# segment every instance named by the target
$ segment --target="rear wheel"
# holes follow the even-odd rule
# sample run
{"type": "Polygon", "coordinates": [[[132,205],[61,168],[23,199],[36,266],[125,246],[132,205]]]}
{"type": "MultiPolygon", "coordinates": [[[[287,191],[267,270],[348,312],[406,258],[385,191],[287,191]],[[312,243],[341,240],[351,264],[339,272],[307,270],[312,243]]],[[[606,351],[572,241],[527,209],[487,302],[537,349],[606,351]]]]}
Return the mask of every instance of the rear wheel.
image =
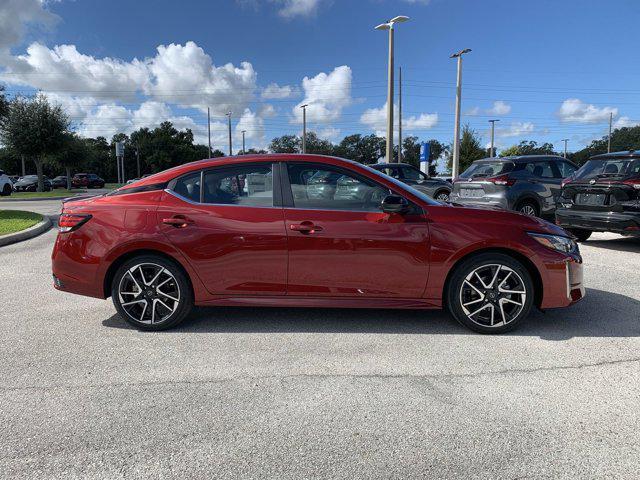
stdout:
{"type": "Polygon", "coordinates": [[[447,190],[441,190],[436,193],[434,197],[435,199],[440,201],[447,202],[449,201],[450,192],[447,190]]]}
{"type": "Polygon", "coordinates": [[[446,294],[447,307],[457,321],[474,331],[481,333],[502,333],[512,330],[528,315],[533,304],[534,289],[530,274],[522,264],[508,255],[497,253],[485,253],[467,259],[456,268],[451,277],[446,294]]]}
{"type": "Polygon", "coordinates": [[[568,232],[575,236],[578,241],[581,242],[585,242],[589,239],[593,232],[589,230],[581,229],[567,229],[568,232]]]}
{"type": "Polygon", "coordinates": [[[137,328],[144,330],[163,330],[176,326],[190,313],[193,307],[193,294],[189,280],[178,265],[171,261],[159,256],[151,255],[144,255],[132,259],[126,262],[117,270],[112,283],[112,299],[119,314],[129,323],[137,328]]]}
{"type": "Polygon", "coordinates": [[[1,193],[2,196],[10,196],[12,192],[12,188],[11,187],[8,183],[4,185],[4,186],[1,193]]]}
{"type": "Polygon", "coordinates": [[[539,216],[539,209],[536,203],[530,200],[527,200],[520,202],[516,208],[517,211],[526,215],[531,216],[539,216]]]}

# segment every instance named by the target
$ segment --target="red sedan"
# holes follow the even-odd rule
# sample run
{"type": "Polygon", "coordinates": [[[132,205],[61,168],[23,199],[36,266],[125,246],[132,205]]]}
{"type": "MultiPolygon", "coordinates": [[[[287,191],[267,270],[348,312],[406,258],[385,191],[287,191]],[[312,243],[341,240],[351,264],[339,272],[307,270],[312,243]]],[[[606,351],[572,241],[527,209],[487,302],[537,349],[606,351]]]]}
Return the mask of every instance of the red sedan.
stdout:
{"type": "Polygon", "coordinates": [[[129,323],[141,329],[158,330],[173,327],[187,317],[193,306],[258,306],[447,309],[461,323],[478,332],[493,333],[509,331],[525,318],[533,306],[544,309],[567,306],[583,298],[582,262],[576,242],[561,228],[539,219],[512,212],[464,207],[437,202],[407,185],[366,166],[343,159],[311,155],[258,155],[206,160],[182,165],[146,178],[105,195],[68,201],[63,205],[58,234],[52,256],[55,289],[100,298],[111,296],[118,312],[129,323]]]}

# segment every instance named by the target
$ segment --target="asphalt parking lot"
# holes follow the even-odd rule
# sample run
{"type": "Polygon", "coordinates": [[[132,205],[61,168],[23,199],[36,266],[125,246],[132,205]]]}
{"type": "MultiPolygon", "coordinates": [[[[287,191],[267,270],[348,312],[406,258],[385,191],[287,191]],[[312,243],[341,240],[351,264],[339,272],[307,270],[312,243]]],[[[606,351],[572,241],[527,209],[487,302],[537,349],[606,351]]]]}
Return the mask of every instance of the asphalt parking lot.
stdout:
{"type": "MultiPolygon", "coordinates": [[[[481,336],[463,329],[441,312],[219,308],[201,309],[177,329],[157,334],[134,331],[117,316],[111,302],[59,293],[52,288],[49,258],[55,234],[53,230],[33,240],[0,248],[0,476],[7,478],[127,478],[150,477],[213,478],[396,478],[437,477],[484,478],[639,477],[640,463],[640,241],[600,233],[582,247],[586,265],[587,298],[570,309],[536,313],[518,331],[502,336],[481,336]]],[[[53,215],[60,208],[57,202],[19,202],[2,208],[29,208],[53,215]]]]}

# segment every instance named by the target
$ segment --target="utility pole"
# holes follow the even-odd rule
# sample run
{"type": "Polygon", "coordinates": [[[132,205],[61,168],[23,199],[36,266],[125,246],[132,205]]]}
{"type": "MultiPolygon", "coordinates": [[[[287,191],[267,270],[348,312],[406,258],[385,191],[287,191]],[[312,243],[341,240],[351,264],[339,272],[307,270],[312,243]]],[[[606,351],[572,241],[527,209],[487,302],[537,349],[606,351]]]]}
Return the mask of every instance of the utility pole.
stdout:
{"type": "Polygon", "coordinates": [[[232,140],[231,121],[231,116],[232,112],[230,110],[227,114],[228,118],[228,135],[229,151],[229,155],[231,156],[233,155],[232,144],[232,140]]]}
{"type": "Polygon", "coordinates": [[[491,134],[490,153],[490,157],[495,157],[494,145],[495,127],[495,122],[501,121],[498,119],[493,119],[488,121],[491,123],[491,134]]]}
{"type": "Polygon", "coordinates": [[[211,136],[211,132],[210,115],[210,109],[211,108],[207,107],[207,111],[208,131],[208,142],[209,154],[209,158],[213,157],[212,156],[211,136]]]}
{"type": "Polygon", "coordinates": [[[24,155],[21,155],[21,162],[22,176],[24,176],[26,175],[26,171],[25,164],[24,155]]]}
{"type": "Polygon", "coordinates": [[[394,162],[393,153],[393,126],[394,104],[394,25],[409,20],[409,17],[403,16],[398,16],[385,23],[376,26],[375,29],[380,30],[389,30],[388,73],[387,111],[387,127],[386,150],[386,159],[387,163],[394,162]]]}
{"type": "Polygon", "coordinates": [[[398,163],[402,163],[402,67],[399,67],[399,121],[398,119],[399,125],[399,133],[398,142],[399,147],[398,156],[398,163]]]}
{"type": "Polygon", "coordinates": [[[610,153],[611,151],[611,144],[612,126],[613,112],[610,112],[609,130],[608,141],[608,149],[607,153],[610,153]]]}
{"type": "Polygon", "coordinates": [[[563,141],[564,143],[564,158],[567,158],[567,144],[569,140],[570,139],[564,139],[560,141],[563,141]]]}
{"type": "Polygon", "coordinates": [[[302,146],[302,153],[305,154],[306,152],[306,136],[307,138],[306,130],[306,109],[308,105],[309,104],[305,104],[299,107],[303,110],[303,125],[302,146]]]}
{"type": "Polygon", "coordinates": [[[241,131],[242,135],[242,155],[245,155],[245,135],[246,131],[244,130],[241,131]]]}
{"type": "Polygon", "coordinates": [[[136,153],[137,171],[137,178],[141,178],[141,169],[140,164],[139,149],[139,145],[136,145],[136,153]]]}
{"type": "Polygon", "coordinates": [[[457,73],[456,96],[456,104],[455,119],[453,151],[452,174],[453,178],[455,178],[459,175],[460,139],[460,122],[461,100],[462,65],[462,55],[471,52],[471,49],[465,49],[451,55],[450,58],[457,58],[457,73]]]}

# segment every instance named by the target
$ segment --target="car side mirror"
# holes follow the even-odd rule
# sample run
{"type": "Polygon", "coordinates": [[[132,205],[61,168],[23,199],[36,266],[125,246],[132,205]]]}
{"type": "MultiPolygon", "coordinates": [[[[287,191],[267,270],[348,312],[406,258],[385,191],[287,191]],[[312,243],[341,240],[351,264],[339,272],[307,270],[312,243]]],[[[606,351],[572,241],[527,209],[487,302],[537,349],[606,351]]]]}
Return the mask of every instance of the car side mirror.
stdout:
{"type": "Polygon", "coordinates": [[[406,212],[409,208],[409,204],[407,200],[403,197],[398,195],[387,195],[383,200],[381,204],[382,211],[389,214],[394,213],[401,214],[406,212]]]}

